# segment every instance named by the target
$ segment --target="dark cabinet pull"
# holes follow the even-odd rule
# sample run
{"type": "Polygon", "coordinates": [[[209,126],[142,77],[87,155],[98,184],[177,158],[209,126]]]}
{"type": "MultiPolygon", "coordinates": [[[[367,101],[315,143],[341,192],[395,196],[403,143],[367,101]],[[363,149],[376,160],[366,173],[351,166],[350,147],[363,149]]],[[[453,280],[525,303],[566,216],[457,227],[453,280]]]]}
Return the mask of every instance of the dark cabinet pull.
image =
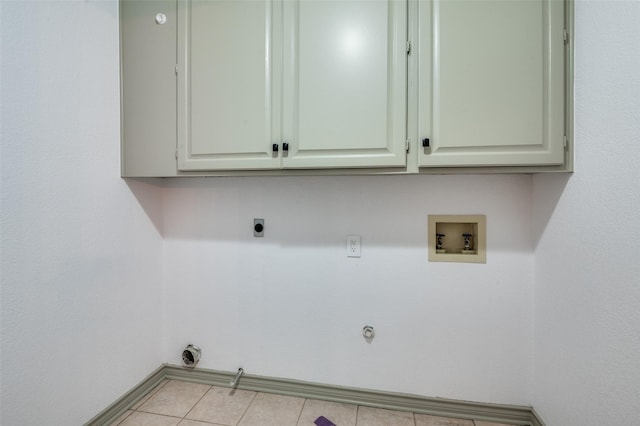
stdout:
{"type": "Polygon", "coordinates": [[[283,151],[287,151],[289,150],[289,146],[288,143],[284,142],[286,143],[283,143],[283,151]]]}
{"type": "Polygon", "coordinates": [[[273,152],[278,152],[279,148],[279,145],[277,144],[273,144],[272,147],[273,152]]]}
{"type": "Polygon", "coordinates": [[[430,142],[429,138],[424,138],[422,141],[422,146],[424,147],[428,147],[430,146],[430,142]]]}

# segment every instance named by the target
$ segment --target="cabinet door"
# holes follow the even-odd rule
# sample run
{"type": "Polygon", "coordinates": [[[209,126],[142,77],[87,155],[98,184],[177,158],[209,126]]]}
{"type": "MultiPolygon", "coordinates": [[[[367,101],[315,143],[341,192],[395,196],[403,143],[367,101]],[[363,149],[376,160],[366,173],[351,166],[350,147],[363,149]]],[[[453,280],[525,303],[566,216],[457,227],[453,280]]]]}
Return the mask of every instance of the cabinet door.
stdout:
{"type": "Polygon", "coordinates": [[[283,140],[288,143],[289,149],[283,156],[283,167],[288,168],[324,168],[404,166],[406,162],[406,76],[407,2],[395,0],[347,0],[341,1],[302,0],[284,2],[285,42],[283,140]]]}
{"type": "Polygon", "coordinates": [[[420,138],[430,138],[430,147],[420,149],[419,166],[494,166],[549,165],[562,164],[564,159],[564,75],[563,2],[551,0],[436,0],[419,3],[420,37],[419,124],[420,138]]]}
{"type": "Polygon", "coordinates": [[[279,84],[281,73],[281,2],[266,0],[180,0],[178,4],[178,170],[231,170],[271,168],[280,166],[279,152],[273,152],[272,143],[279,142],[281,89],[279,84]]]}

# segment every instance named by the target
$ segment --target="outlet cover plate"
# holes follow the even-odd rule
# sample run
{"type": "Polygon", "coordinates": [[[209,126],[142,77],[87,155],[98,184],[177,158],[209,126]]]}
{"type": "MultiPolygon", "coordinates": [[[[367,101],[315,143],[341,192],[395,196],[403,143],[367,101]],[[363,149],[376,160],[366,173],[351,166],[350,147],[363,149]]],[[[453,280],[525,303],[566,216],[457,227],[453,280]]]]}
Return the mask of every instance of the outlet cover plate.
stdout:
{"type": "Polygon", "coordinates": [[[359,258],[361,255],[361,240],[360,236],[356,235],[349,235],[347,238],[347,257],[352,257],[359,258]]]}

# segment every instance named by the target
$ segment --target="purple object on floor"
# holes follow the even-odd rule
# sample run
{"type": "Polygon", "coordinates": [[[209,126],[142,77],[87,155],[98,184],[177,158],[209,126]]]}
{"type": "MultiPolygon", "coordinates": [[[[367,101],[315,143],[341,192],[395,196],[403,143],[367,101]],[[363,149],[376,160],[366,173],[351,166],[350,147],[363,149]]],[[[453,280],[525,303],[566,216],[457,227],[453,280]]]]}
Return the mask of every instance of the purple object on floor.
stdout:
{"type": "Polygon", "coordinates": [[[317,426],[336,426],[335,424],[323,416],[319,416],[314,422],[317,426]]]}

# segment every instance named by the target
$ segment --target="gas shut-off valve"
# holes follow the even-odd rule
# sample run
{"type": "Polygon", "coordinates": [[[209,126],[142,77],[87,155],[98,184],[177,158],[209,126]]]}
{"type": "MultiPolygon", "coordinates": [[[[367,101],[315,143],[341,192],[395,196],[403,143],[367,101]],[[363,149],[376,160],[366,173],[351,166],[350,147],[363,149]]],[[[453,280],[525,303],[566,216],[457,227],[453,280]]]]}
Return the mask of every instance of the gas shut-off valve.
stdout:
{"type": "Polygon", "coordinates": [[[363,329],[362,333],[365,339],[372,339],[375,335],[375,331],[373,327],[374,326],[366,325],[363,328],[363,329]]]}

